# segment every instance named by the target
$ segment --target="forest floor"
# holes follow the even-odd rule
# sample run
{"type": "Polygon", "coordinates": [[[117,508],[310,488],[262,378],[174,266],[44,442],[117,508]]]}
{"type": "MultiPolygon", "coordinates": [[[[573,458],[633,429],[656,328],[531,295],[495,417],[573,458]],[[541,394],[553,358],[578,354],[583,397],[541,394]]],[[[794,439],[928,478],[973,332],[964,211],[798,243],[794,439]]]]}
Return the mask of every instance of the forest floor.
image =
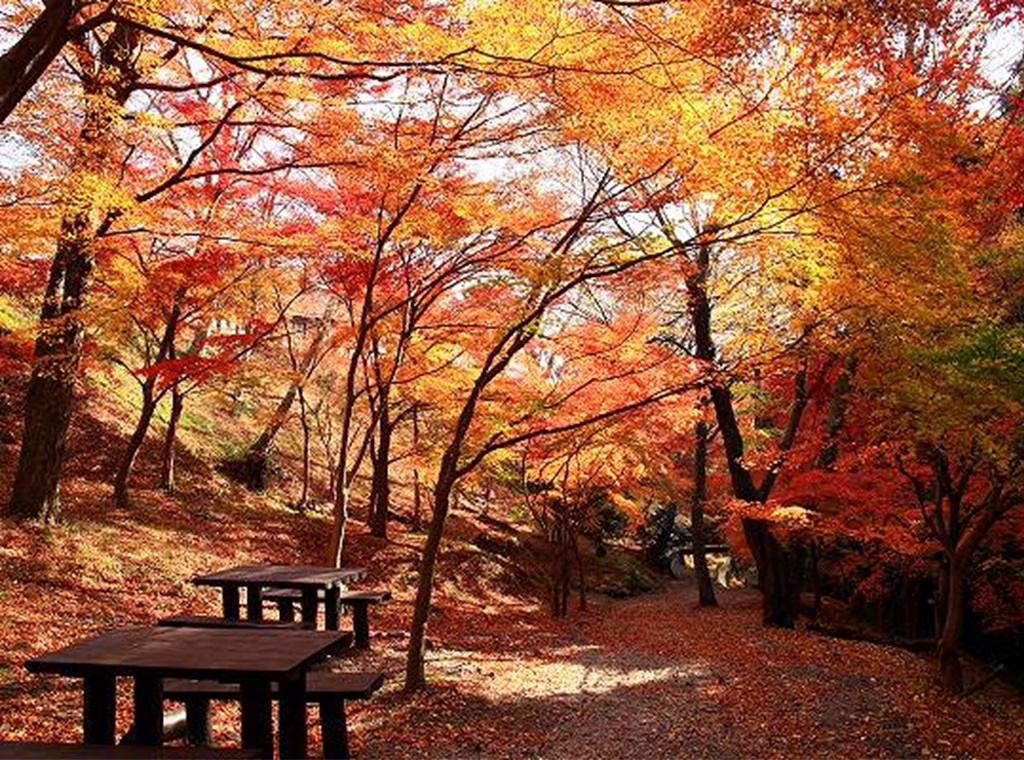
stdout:
{"type": "MultiPolygon", "coordinates": [[[[372,611],[373,650],[335,661],[337,668],[383,669],[388,683],[373,699],[350,705],[350,725],[354,755],[365,760],[432,758],[748,758],[841,757],[1024,758],[1024,702],[1018,693],[996,682],[965,700],[954,700],[937,684],[932,662],[901,649],[827,638],[805,631],[762,628],[757,593],[749,589],[719,590],[721,607],[699,610],[692,582],[666,581],[651,593],[619,600],[592,593],[588,608],[558,622],[545,613],[537,557],[528,539],[501,522],[461,508],[452,513],[438,571],[429,635],[427,691],[411,694],[401,691],[407,633],[422,534],[397,521],[388,540],[372,538],[359,520],[352,523],[345,563],[369,568],[363,588],[390,588],[396,599],[372,611]]],[[[266,497],[249,494],[198,463],[184,461],[178,495],[138,488],[130,509],[112,509],[109,491],[113,435],[90,428],[67,468],[62,494],[66,521],[53,527],[0,519],[0,740],[72,741],[80,738],[80,682],[29,675],[23,661],[106,628],[145,623],[179,612],[217,612],[216,592],[189,584],[194,574],[244,562],[323,562],[328,523],[324,516],[297,513],[266,497]]],[[[214,725],[217,742],[238,743],[237,707],[219,707],[214,725]]],[[[0,439],[0,494],[8,494],[15,445],[0,439]]],[[[118,730],[130,724],[129,683],[121,683],[118,730]]],[[[311,753],[320,751],[316,709],[310,710],[311,753]]],[[[137,482],[153,482],[154,462],[141,460],[137,482]]]]}
{"type": "MultiPolygon", "coordinates": [[[[335,662],[334,667],[384,670],[388,684],[370,701],[349,706],[354,757],[370,760],[401,758],[740,758],[847,757],[1024,758],[1024,702],[1017,693],[995,682],[966,700],[952,700],[937,684],[932,663],[906,651],[865,643],[830,639],[802,630],[764,629],[756,591],[719,589],[720,607],[699,610],[693,583],[673,580],[654,592],[620,601],[594,595],[588,609],[559,622],[548,617],[536,598],[509,596],[483,570],[484,557],[453,546],[445,563],[431,626],[427,666],[429,689],[412,695],[401,690],[412,585],[395,574],[396,601],[372,613],[373,649],[335,662]]],[[[144,524],[156,515],[144,507],[131,516],[46,529],[1,522],[3,571],[0,599],[7,609],[0,621],[0,739],[73,740],[78,736],[80,686],[73,680],[30,676],[20,667],[24,659],[108,626],[146,622],[178,610],[216,611],[215,595],[186,583],[191,573],[244,560],[285,561],[295,532],[310,519],[284,513],[235,512],[237,523],[215,509],[198,518],[208,529],[187,532],[144,524]],[[259,525],[269,529],[276,542],[261,543],[259,525]]],[[[357,558],[370,566],[372,586],[388,585],[388,568],[411,567],[410,533],[357,558]]],[[[223,706],[214,718],[218,742],[238,743],[237,712],[223,706]]],[[[320,751],[315,708],[310,713],[311,752],[320,751]]],[[[118,728],[127,727],[130,698],[122,691],[118,728]]],[[[357,532],[352,544],[373,542],[357,532]]],[[[298,554],[291,561],[316,559],[298,554]]]]}
{"type": "MultiPolygon", "coordinates": [[[[719,591],[719,608],[697,609],[695,584],[678,580],[651,594],[606,604],[578,615],[559,629],[550,625],[531,632],[510,624],[485,631],[467,628],[439,639],[427,662],[435,680],[428,693],[412,696],[390,689],[359,712],[355,748],[363,760],[394,758],[859,758],[866,757],[999,758],[1024,757],[1024,703],[1015,691],[997,683],[963,701],[952,700],[936,682],[932,663],[907,651],[860,642],[830,639],[802,630],[765,629],[760,623],[759,596],[749,589],[719,591]]],[[[390,672],[401,672],[401,651],[393,648],[360,656],[390,672]]]]}

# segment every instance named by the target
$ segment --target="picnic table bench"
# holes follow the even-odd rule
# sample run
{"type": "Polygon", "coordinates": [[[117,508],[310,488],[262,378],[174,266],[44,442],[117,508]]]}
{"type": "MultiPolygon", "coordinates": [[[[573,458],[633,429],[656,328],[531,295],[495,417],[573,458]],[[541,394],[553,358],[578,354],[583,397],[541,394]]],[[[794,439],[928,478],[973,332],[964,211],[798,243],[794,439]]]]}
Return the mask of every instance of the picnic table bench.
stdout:
{"type": "Polygon", "coordinates": [[[170,678],[212,679],[237,684],[242,708],[242,741],[245,748],[258,748],[264,756],[273,757],[273,725],[271,713],[271,688],[277,686],[275,697],[280,702],[278,734],[281,758],[306,756],[306,681],[308,667],[350,639],[350,634],[296,629],[275,631],[250,628],[225,628],[157,626],[108,631],[28,661],[25,666],[32,672],[61,674],[83,679],[83,732],[85,744],[103,744],[112,749],[115,743],[116,676],[130,676],[134,682],[133,696],[136,742],[158,748],[164,739],[163,680],[170,678]]]}
{"type": "Polygon", "coordinates": [[[324,566],[284,565],[241,565],[192,578],[193,584],[220,587],[222,594],[223,617],[229,619],[240,619],[241,588],[246,590],[246,617],[254,622],[262,620],[262,601],[265,589],[289,589],[299,592],[301,598],[302,620],[315,628],[318,609],[318,595],[324,595],[326,627],[329,631],[339,629],[337,596],[349,582],[362,579],[366,573],[365,568],[340,568],[324,566]]]}
{"type": "MultiPolygon", "coordinates": [[[[306,675],[306,702],[317,702],[319,709],[325,758],[345,759],[349,757],[347,727],[344,706],[346,700],[369,698],[383,684],[384,674],[380,672],[338,672],[314,671],[306,675]]],[[[237,700],[241,697],[238,685],[208,680],[166,679],[162,688],[165,698],[185,703],[189,741],[207,745],[210,739],[209,724],[209,701],[214,700],[237,700]]],[[[278,690],[271,686],[271,699],[278,699],[278,690]]]]}
{"type": "MultiPolygon", "coordinates": [[[[327,608],[332,604],[351,607],[353,611],[353,628],[355,635],[355,647],[363,649],[370,648],[368,606],[389,600],[391,596],[387,590],[373,591],[368,590],[362,591],[345,590],[329,597],[324,592],[317,595],[318,604],[322,600],[327,608]]],[[[263,599],[274,603],[278,606],[279,619],[283,622],[292,622],[295,618],[294,604],[302,600],[302,593],[293,589],[271,589],[263,593],[263,599]]],[[[341,626],[338,611],[332,615],[329,609],[325,613],[328,629],[337,629],[341,626]]]]}
{"type": "Polygon", "coordinates": [[[260,751],[256,749],[232,749],[220,747],[160,747],[136,745],[114,745],[30,742],[0,742],[0,760],[33,760],[38,759],[61,760],[147,760],[151,758],[158,760],[248,760],[261,757],[260,751]]]}
{"type": "Polygon", "coordinates": [[[240,628],[292,630],[308,628],[310,624],[300,621],[280,621],[231,619],[210,615],[204,615],[182,614],[164,618],[157,621],[157,626],[182,627],[240,628]]]}

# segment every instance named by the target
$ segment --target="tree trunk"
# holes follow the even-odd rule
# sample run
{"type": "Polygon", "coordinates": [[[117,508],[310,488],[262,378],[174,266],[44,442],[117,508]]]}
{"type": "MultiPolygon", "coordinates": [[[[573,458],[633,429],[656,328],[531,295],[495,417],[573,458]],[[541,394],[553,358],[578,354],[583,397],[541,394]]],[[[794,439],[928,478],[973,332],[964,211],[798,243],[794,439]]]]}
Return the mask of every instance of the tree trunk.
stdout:
{"type": "Polygon", "coordinates": [[[78,8],[75,0],[45,0],[43,10],[28,29],[0,58],[0,124],[4,121],[40,77],[68,40],[72,18],[78,8]]]}
{"type": "MultiPolygon", "coordinates": [[[[114,504],[122,509],[128,506],[128,483],[138,453],[144,441],[155,410],[160,399],[166,391],[166,386],[158,395],[156,391],[158,375],[152,372],[142,384],[142,406],[138,423],[131,437],[115,478],[114,491],[114,504]]],[[[174,355],[174,346],[178,323],[181,315],[181,302],[185,294],[185,288],[179,288],[175,295],[165,326],[164,332],[153,364],[157,364],[174,355]]]]}
{"type": "Polygon", "coordinates": [[[765,625],[793,628],[799,611],[799,596],[800,584],[799,557],[794,555],[791,547],[783,544],[772,534],[770,521],[744,518],[742,522],[746,541],[754,555],[758,570],[758,583],[762,596],[763,621],[765,625]]]}
{"type": "Polygon", "coordinates": [[[165,436],[162,455],[161,479],[160,486],[166,493],[171,494],[175,492],[176,485],[175,478],[175,462],[176,432],[183,410],[184,396],[176,383],[171,390],[172,396],[171,411],[165,436]]]}
{"type": "Polygon", "coordinates": [[[585,571],[582,553],[580,549],[578,538],[573,541],[572,547],[576,561],[579,581],[579,595],[580,611],[587,610],[585,575],[585,571]]]}
{"type": "MultiPolygon", "coordinates": [[[[80,315],[90,284],[93,262],[92,244],[109,226],[117,216],[101,205],[101,196],[95,192],[71,197],[64,212],[56,252],[50,269],[35,348],[33,368],[26,394],[22,443],[9,508],[11,516],[54,521],[59,515],[59,481],[72,409],[84,330],[80,315]]],[[[103,44],[98,56],[98,70],[85,75],[86,114],[77,145],[75,164],[69,184],[77,189],[106,186],[114,162],[113,129],[133,84],[137,32],[119,23],[103,44]]]]}
{"type": "Polygon", "coordinates": [[[157,401],[154,397],[155,378],[153,382],[147,381],[143,388],[143,401],[138,422],[128,444],[115,477],[113,497],[115,507],[124,508],[129,507],[128,490],[128,482],[138,453],[145,439],[152,417],[157,405],[157,401]]]}
{"type": "Polygon", "coordinates": [[[852,389],[853,377],[856,371],[857,361],[856,355],[851,353],[846,358],[838,376],[829,404],[825,426],[825,439],[817,459],[817,466],[823,469],[831,469],[837,460],[839,452],[839,436],[843,426],[848,398],[852,389]]]}
{"type": "Polygon", "coordinates": [[[333,519],[329,545],[330,561],[335,567],[341,567],[350,508],[350,489],[346,473],[338,472],[337,489],[334,496],[334,502],[333,519]]]}
{"type": "Polygon", "coordinates": [[[379,538],[386,538],[387,533],[388,513],[390,506],[390,485],[389,478],[390,448],[393,429],[388,410],[386,399],[382,399],[382,404],[378,429],[379,433],[376,455],[373,464],[373,476],[371,502],[370,526],[372,535],[379,538]]]}
{"type": "MultiPolygon", "coordinates": [[[[550,570],[551,594],[551,613],[553,617],[560,619],[566,617],[568,609],[569,582],[569,557],[568,532],[563,515],[555,514],[549,541],[552,553],[550,570]]],[[[566,508],[562,503],[553,507],[558,510],[566,508]]]]}
{"type": "Polygon", "coordinates": [[[943,683],[956,694],[962,693],[964,684],[960,658],[961,640],[966,611],[966,574],[964,564],[955,559],[949,563],[948,584],[944,622],[938,642],[938,652],[940,668],[943,683]]]}
{"type": "Polygon", "coordinates": [[[310,442],[311,434],[308,416],[308,412],[303,385],[298,388],[298,395],[300,415],[299,417],[303,435],[302,462],[302,490],[296,505],[299,510],[305,509],[308,503],[311,477],[311,461],[310,442]]]}
{"type": "Polygon", "coordinates": [[[297,365],[293,362],[294,374],[288,388],[263,431],[251,445],[242,460],[243,483],[249,490],[262,491],[266,486],[267,461],[277,435],[287,420],[290,410],[301,387],[309,378],[320,357],[320,350],[327,335],[338,303],[332,300],[325,307],[317,332],[297,365]]]}
{"type": "MultiPolygon", "coordinates": [[[[414,488],[413,499],[413,530],[418,532],[421,528],[421,508],[422,504],[420,472],[418,466],[414,466],[413,473],[413,484],[414,488]]],[[[418,456],[419,438],[418,409],[414,409],[412,418],[413,430],[413,447],[418,456]]]]}
{"type": "Polygon", "coordinates": [[[26,393],[23,438],[9,511],[15,517],[42,519],[49,523],[59,516],[59,481],[67,433],[72,411],[74,391],[81,351],[83,328],[79,315],[83,299],[88,289],[93,260],[88,248],[91,243],[90,213],[85,210],[64,217],[62,231],[46,290],[32,372],[26,393]]]}
{"type": "Polygon", "coordinates": [[[266,479],[269,456],[277,435],[287,419],[290,410],[298,391],[298,380],[293,380],[289,388],[279,402],[270,420],[254,443],[247,450],[242,460],[243,466],[241,470],[243,485],[251,491],[262,491],[267,487],[266,479]]]}
{"type": "Polygon", "coordinates": [[[434,493],[434,508],[422,556],[410,633],[410,640],[407,656],[405,687],[408,691],[422,688],[426,685],[425,672],[426,631],[431,602],[433,579],[447,515],[449,510],[451,489],[455,482],[453,462],[450,468],[446,468],[443,464],[434,493]]]}
{"type": "Polygon", "coordinates": [[[705,548],[704,506],[707,495],[708,424],[701,419],[695,426],[694,489],[691,504],[691,529],[693,548],[694,566],[698,581],[699,603],[701,607],[713,607],[717,605],[713,584],[708,566],[705,548]]]}

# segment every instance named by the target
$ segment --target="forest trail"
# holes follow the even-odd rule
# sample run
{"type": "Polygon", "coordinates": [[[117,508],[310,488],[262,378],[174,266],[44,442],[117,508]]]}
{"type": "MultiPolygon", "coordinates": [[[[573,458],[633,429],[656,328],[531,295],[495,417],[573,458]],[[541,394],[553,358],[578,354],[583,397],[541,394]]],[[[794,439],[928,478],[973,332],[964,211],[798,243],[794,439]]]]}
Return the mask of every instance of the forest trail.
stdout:
{"type": "Polygon", "coordinates": [[[612,603],[568,622],[563,630],[505,625],[506,634],[488,631],[490,625],[446,633],[442,624],[427,665],[434,678],[429,693],[411,696],[397,691],[403,662],[399,642],[363,656],[393,674],[391,687],[370,703],[355,707],[355,751],[362,760],[393,758],[707,758],[1024,757],[1024,702],[1013,691],[995,684],[966,701],[953,701],[940,689],[929,661],[903,650],[865,643],[829,639],[809,632],[762,628],[757,593],[750,590],[719,591],[720,608],[698,610],[691,582],[672,582],[662,591],[612,603]]]}

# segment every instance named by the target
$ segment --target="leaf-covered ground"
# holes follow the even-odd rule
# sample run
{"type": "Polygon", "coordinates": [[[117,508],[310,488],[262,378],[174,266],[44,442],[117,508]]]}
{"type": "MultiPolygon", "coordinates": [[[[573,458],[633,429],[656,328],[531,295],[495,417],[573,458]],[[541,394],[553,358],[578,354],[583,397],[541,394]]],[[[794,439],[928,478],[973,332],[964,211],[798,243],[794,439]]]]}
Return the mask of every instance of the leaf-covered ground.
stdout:
{"type": "MultiPolygon", "coordinates": [[[[540,627],[529,632],[496,621],[443,636],[429,661],[437,682],[426,695],[387,693],[359,713],[356,748],[362,758],[457,758],[842,757],[1024,757],[1024,705],[1015,693],[997,685],[965,701],[951,701],[936,683],[930,664],[912,653],[865,643],[835,640],[800,631],[767,630],[760,625],[757,594],[742,590],[721,593],[722,607],[706,611],[694,607],[695,591],[689,583],[672,583],[660,592],[609,604],[559,628],[540,627]]],[[[390,652],[372,656],[387,668],[401,666],[390,652]]]]}
{"type": "MultiPolygon", "coordinates": [[[[953,701],[937,686],[930,662],[906,652],[864,643],[831,640],[803,631],[767,630],[760,626],[756,592],[742,590],[721,593],[720,609],[697,610],[693,587],[680,581],[651,594],[615,602],[596,596],[589,610],[560,623],[547,618],[528,577],[533,559],[505,532],[478,539],[491,525],[459,511],[450,524],[452,536],[443,554],[430,632],[429,691],[411,695],[400,691],[417,554],[423,536],[396,524],[390,541],[372,539],[357,521],[352,531],[348,562],[369,567],[368,586],[391,588],[397,599],[372,613],[374,650],[335,662],[335,668],[383,668],[390,681],[375,699],[350,706],[353,749],[360,758],[798,757],[1024,757],[1024,707],[1019,696],[996,683],[965,701],[953,701]],[[477,548],[473,542],[519,548],[520,556],[500,557],[477,548]]],[[[109,510],[107,488],[80,471],[67,479],[64,495],[69,522],[53,528],[0,521],[0,740],[78,740],[81,698],[78,681],[29,675],[21,664],[28,658],[105,628],[144,622],[181,611],[215,612],[218,605],[214,591],[194,588],[187,580],[196,573],[241,562],[321,562],[327,522],[274,506],[208,474],[187,480],[178,498],[140,490],[132,510],[109,510]]],[[[214,722],[218,742],[238,742],[238,712],[222,707],[214,722]]],[[[127,684],[122,684],[118,727],[123,731],[130,721],[127,684]]],[[[311,752],[320,751],[315,708],[310,710],[311,752]]]]}

